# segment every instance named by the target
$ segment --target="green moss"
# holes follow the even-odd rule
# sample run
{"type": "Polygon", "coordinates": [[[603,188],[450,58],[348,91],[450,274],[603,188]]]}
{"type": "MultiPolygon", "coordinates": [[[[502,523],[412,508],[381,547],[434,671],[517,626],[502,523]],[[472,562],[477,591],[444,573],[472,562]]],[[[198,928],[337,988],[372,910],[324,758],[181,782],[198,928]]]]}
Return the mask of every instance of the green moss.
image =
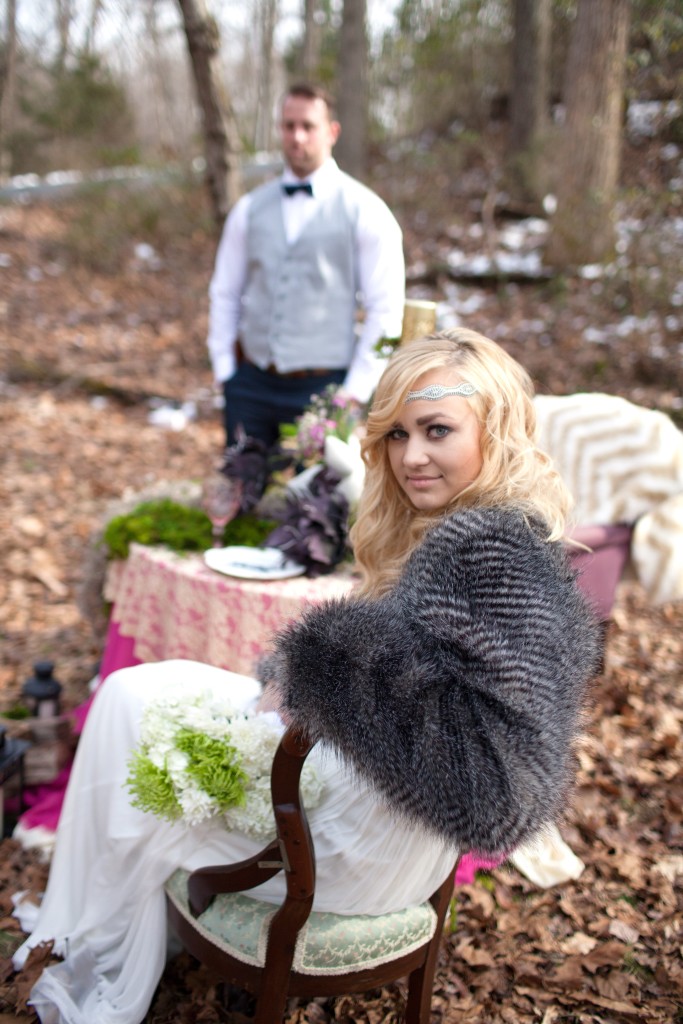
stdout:
{"type": "Polygon", "coordinates": [[[31,717],[31,712],[29,708],[23,705],[16,705],[1,713],[5,719],[16,720],[23,720],[31,717]]]}
{"type": "MultiPolygon", "coordinates": [[[[128,558],[130,543],[147,545],[165,545],[175,551],[204,551],[212,546],[211,522],[205,512],[201,509],[180,504],[169,499],[160,499],[141,503],[130,513],[114,517],[105,527],[103,541],[111,558],[128,558]]],[[[229,545],[259,546],[275,526],[274,522],[257,519],[254,515],[246,514],[238,517],[227,525],[224,535],[224,544],[229,545]]]]}
{"type": "Polygon", "coordinates": [[[277,524],[274,520],[260,519],[248,513],[240,516],[228,523],[224,532],[224,545],[240,545],[257,547],[264,543],[266,538],[275,528],[277,524]]]}

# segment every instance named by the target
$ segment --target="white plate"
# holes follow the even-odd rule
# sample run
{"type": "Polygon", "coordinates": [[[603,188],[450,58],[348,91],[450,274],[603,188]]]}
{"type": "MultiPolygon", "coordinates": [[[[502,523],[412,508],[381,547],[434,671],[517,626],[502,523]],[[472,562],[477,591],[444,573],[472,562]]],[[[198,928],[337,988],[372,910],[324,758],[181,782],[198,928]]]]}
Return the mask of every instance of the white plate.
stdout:
{"type": "Polygon", "coordinates": [[[246,579],[277,580],[302,575],[306,571],[305,566],[287,559],[283,552],[276,548],[257,548],[246,546],[229,546],[231,547],[210,549],[204,552],[204,557],[207,567],[234,577],[246,579]]]}

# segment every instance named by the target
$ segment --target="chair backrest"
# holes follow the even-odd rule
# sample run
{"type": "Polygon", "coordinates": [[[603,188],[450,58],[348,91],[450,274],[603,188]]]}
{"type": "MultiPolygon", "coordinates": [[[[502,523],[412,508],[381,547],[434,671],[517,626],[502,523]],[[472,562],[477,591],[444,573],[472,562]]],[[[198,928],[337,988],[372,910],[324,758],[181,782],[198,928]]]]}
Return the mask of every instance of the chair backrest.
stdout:
{"type": "Polygon", "coordinates": [[[256,864],[252,858],[244,862],[244,875],[237,873],[237,864],[199,869],[191,874],[188,883],[189,905],[196,916],[202,913],[216,894],[252,888],[284,869],[286,880],[286,897],[271,925],[269,943],[293,941],[311,912],[315,888],[315,854],[305,809],[301,801],[299,783],[305,760],[313,745],[302,730],[291,727],[284,733],[276,752],[271,773],[271,791],[278,838],[257,855],[256,864]]]}
{"type": "MultiPolygon", "coordinates": [[[[272,765],[271,789],[277,837],[256,855],[238,864],[199,868],[185,879],[188,908],[179,912],[178,901],[170,896],[167,901],[171,924],[186,949],[226,979],[252,991],[258,996],[256,1024],[271,1024],[282,1019],[287,995],[322,996],[368,990],[409,975],[407,1022],[427,1024],[433,978],[446,912],[453,894],[455,865],[429,900],[431,907],[420,912],[431,915],[432,929],[425,928],[418,943],[401,940],[405,945],[371,966],[307,973],[293,968],[299,933],[311,915],[315,890],[315,850],[299,788],[302,769],[313,744],[302,730],[290,726],[282,737],[272,765]],[[217,894],[238,894],[261,884],[283,869],[286,875],[286,897],[269,922],[262,967],[242,961],[218,942],[213,942],[204,923],[194,920],[202,915],[217,894]]],[[[392,914],[384,918],[369,918],[364,921],[390,921],[392,914]]],[[[174,875],[165,888],[173,888],[174,875]]],[[[339,917],[339,922],[352,920],[339,917]]],[[[323,913],[322,918],[335,917],[323,913]]]]}

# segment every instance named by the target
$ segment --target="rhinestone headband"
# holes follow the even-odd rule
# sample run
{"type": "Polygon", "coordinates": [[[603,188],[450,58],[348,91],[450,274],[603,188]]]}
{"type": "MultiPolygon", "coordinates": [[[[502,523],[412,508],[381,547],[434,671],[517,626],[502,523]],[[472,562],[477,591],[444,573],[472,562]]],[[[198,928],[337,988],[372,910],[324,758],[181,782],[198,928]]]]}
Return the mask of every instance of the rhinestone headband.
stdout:
{"type": "Polygon", "coordinates": [[[422,399],[430,401],[436,401],[447,395],[454,395],[468,397],[478,391],[478,388],[469,383],[461,383],[456,386],[445,386],[438,384],[432,384],[418,391],[410,391],[405,400],[405,404],[417,400],[422,399]]]}

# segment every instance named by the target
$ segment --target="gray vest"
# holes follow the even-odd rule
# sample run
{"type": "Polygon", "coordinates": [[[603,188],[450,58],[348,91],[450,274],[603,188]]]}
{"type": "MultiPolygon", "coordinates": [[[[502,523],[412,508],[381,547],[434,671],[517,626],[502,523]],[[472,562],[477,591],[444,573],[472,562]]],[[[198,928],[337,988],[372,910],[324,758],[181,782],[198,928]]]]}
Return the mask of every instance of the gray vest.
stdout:
{"type": "Polygon", "coordinates": [[[292,246],[287,243],[282,219],[280,182],[276,180],[254,191],[249,207],[247,242],[248,271],[240,325],[240,336],[246,359],[264,368],[273,363],[282,373],[307,368],[347,368],[350,363],[355,341],[354,326],[357,290],[355,260],[355,227],[357,216],[354,201],[340,189],[326,199],[292,246]]]}

